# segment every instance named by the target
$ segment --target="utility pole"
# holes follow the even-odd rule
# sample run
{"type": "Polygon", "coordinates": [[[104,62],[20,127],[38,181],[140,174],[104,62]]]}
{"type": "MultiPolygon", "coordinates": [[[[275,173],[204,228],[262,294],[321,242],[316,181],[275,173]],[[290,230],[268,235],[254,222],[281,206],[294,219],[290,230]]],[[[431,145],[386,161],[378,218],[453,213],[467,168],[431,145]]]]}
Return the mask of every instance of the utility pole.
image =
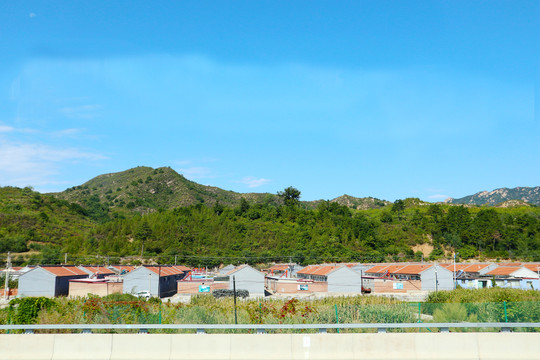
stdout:
{"type": "Polygon", "coordinates": [[[177,255],[175,255],[175,260],[174,264],[177,265],[177,255]]]}
{"type": "Polygon", "coordinates": [[[67,253],[63,254],[65,255],[64,258],[64,265],[67,265],[67,253]]]}
{"type": "Polygon", "coordinates": [[[361,289],[361,294],[363,294],[363,270],[360,270],[360,279],[361,287],[360,291],[361,289]]]}
{"type": "Polygon", "coordinates": [[[438,275],[437,264],[434,265],[435,269],[435,277],[436,293],[438,290],[438,275]]]}
{"type": "Polygon", "coordinates": [[[9,299],[9,275],[11,268],[11,259],[10,252],[8,252],[7,256],[7,260],[5,276],[4,296],[6,300],[9,299]]]}
{"type": "Polygon", "coordinates": [[[454,267],[453,271],[454,285],[454,290],[456,289],[457,285],[456,267],[456,254],[454,251],[453,261],[454,259],[454,265],[453,263],[454,267]]]}
{"type": "Polygon", "coordinates": [[[161,265],[158,265],[158,291],[157,289],[158,295],[158,299],[162,298],[160,296],[160,288],[161,272],[161,265]]]}
{"type": "Polygon", "coordinates": [[[237,316],[236,299],[236,288],[235,281],[235,277],[233,274],[233,285],[234,309],[235,324],[237,324],[237,316]]]}

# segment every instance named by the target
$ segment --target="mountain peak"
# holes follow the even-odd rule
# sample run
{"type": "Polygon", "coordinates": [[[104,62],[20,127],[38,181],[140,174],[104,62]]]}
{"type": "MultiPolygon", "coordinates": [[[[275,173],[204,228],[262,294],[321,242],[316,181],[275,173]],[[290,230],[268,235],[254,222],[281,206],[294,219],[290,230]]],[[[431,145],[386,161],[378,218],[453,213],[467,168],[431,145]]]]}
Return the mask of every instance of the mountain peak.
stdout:
{"type": "Polygon", "coordinates": [[[531,187],[501,188],[490,191],[482,191],[475,194],[456,199],[452,198],[445,200],[445,203],[454,204],[485,205],[494,206],[512,200],[521,201],[525,203],[536,205],[540,205],[540,186],[535,187],[531,187]]]}

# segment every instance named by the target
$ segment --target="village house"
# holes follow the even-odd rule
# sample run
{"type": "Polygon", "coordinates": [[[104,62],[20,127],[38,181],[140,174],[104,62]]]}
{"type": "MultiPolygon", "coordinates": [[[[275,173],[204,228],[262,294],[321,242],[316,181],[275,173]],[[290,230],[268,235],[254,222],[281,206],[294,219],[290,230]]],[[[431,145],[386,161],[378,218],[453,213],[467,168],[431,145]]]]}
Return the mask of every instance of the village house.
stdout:
{"type": "Polygon", "coordinates": [[[233,282],[235,282],[236,291],[242,289],[248,291],[250,295],[259,296],[263,296],[265,292],[264,293],[265,278],[265,274],[255,269],[248,265],[242,265],[228,272],[227,275],[229,278],[229,289],[233,289],[233,282]]]}
{"type": "Polygon", "coordinates": [[[495,269],[488,272],[484,275],[482,281],[486,281],[487,287],[495,286],[505,288],[513,288],[527,290],[540,290],[539,276],[537,272],[532,271],[526,267],[522,266],[500,266],[495,269]]]}
{"type": "Polygon", "coordinates": [[[166,265],[161,265],[147,266],[145,265],[137,268],[124,275],[123,293],[136,294],[142,291],[148,291],[151,296],[163,298],[172,296],[177,293],[177,281],[185,277],[191,269],[184,266],[166,265]]]}
{"type": "Polygon", "coordinates": [[[327,292],[332,293],[361,293],[362,289],[362,276],[345,265],[310,265],[297,272],[297,278],[305,280],[310,280],[316,283],[327,283],[327,292]]]}
{"type": "Polygon", "coordinates": [[[89,273],[76,266],[70,265],[53,265],[49,266],[38,266],[19,276],[18,296],[43,296],[48,297],[67,296],[69,293],[69,280],[88,278],[89,273]]]}

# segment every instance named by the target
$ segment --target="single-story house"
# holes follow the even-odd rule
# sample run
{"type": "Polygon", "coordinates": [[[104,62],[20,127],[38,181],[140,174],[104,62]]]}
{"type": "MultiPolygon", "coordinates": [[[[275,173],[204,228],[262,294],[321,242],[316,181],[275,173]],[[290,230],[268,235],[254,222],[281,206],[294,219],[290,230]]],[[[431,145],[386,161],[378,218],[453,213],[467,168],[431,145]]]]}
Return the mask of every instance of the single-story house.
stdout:
{"type": "Polygon", "coordinates": [[[190,269],[184,266],[166,265],[156,265],[152,266],[141,266],[124,275],[123,276],[124,283],[123,288],[123,293],[135,294],[141,291],[149,291],[152,296],[163,298],[173,296],[177,291],[177,281],[180,280],[186,276],[190,269]]]}
{"type": "Polygon", "coordinates": [[[19,276],[18,293],[19,296],[44,296],[48,297],[67,296],[69,293],[69,280],[89,278],[88,273],[76,266],[68,265],[53,265],[49,266],[38,266],[19,276]]]}
{"type": "Polygon", "coordinates": [[[255,269],[248,265],[242,265],[228,272],[226,275],[229,276],[229,289],[233,289],[234,285],[233,286],[234,281],[235,283],[236,290],[247,290],[250,295],[260,296],[264,295],[265,274],[255,269]]]}
{"type": "Polygon", "coordinates": [[[362,289],[362,278],[361,274],[344,265],[310,265],[297,272],[297,275],[299,279],[311,280],[315,282],[325,282],[328,286],[327,291],[330,293],[361,293],[362,289]]]}

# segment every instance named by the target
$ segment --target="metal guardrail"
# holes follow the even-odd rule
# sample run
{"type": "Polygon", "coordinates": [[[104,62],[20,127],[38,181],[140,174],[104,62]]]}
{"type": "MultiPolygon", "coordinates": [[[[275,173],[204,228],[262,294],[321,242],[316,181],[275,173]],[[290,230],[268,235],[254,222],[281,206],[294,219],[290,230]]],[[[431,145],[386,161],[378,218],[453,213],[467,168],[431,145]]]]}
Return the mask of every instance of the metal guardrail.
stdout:
{"type": "Polygon", "coordinates": [[[496,323],[384,323],[378,324],[374,323],[338,324],[224,324],[54,324],[26,325],[0,325],[0,330],[10,331],[13,330],[24,330],[25,333],[32,334],[36,330],[79,330],[83,333],[92,333],[92,330],[137,330],[141,333],[148,333],[149,330],[196,330],[197,333],[203,334],[208,330],[257,330],[257,333],[264,333],[268,330],[293,330],[318,329],[320,333],[327,333],[327,329],[377,329],[377,333],[386,333],[387,329],[402,329],[421,328],[433,329],[437,328],[441,332],[450,332],[450,328],[500,328],[502,332],[511,332],[513,328],[540,328],[540,323],[516,323],[498,322],[496,323]]]}

